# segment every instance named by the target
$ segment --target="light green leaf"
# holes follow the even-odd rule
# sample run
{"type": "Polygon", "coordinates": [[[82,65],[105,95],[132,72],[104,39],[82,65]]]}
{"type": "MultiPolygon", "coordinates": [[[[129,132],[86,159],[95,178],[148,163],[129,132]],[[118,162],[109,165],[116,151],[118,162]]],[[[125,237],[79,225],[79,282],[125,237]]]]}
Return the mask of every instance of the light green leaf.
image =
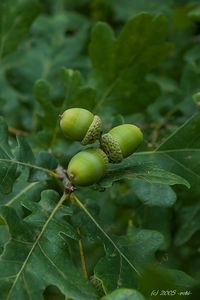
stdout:
{"type": "Polygon", "coordinates": [[[200,6],[199,5],[195,5],[193,9],[192,8],[188,14],[189,16],[198,20],[199,20],[200,16],[200,6]]]}

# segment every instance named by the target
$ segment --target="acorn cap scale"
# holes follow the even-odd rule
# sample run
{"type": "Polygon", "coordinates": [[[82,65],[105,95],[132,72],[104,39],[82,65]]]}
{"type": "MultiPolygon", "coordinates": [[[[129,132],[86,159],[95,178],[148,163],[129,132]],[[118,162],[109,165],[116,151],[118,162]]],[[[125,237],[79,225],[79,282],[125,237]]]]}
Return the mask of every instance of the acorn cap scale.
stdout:
{"type": "Polygon", "coordinates": [[[96,140],[100,138],[102,131],[102,123],[100,118],[98,117],[100,116],[95,115],[93,121],[90,126],[85,136],[82,140],[81,143],[84,145],[93,143],[96,140]]]}
{"type": "Polygon", "coordinates": [[[108,133],[101,136],[101,140],[100,141],[102,149],[103,149],[108,156],[111,163],[118,163],[122,161],[123,157],[122,152],[121,150],[118,141],[110,134],[108,133]]]}

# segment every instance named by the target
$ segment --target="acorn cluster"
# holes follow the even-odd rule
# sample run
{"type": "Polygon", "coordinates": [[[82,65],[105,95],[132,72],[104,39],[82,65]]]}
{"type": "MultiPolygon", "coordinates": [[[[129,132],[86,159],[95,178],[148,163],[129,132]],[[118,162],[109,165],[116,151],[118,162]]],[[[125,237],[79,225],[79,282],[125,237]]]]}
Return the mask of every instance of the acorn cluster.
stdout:
{"type": "Polygon", "coordinates": [[[114,127],[107,133],[103,135],[102,124],[100,117],[91,113],[90,111],[80,108],[70,108],[61,115],[60,126],[65,136],[75,141],[80,141],[82,145],[92,144],[98,139],[100,143],[100,148],[90,148],[79,152],[71,159],[68,165],[67,172],[68,178],[74,185],[85,186],[91,185],[99,181],[105,173],[109,163],[118,163],[127,157],[134,153],[143,140],[143,135],[141,131],[137,126],[130,124],[124,124],[114,127]]]}

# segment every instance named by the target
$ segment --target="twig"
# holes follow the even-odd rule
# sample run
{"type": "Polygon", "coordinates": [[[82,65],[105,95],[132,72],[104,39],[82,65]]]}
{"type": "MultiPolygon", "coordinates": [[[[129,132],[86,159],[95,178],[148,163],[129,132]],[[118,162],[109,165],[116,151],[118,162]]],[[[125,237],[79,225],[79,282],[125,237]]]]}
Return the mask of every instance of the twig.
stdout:
{"type": "Polygon", "coordinates": [[[70,198],[72,198],[77,204],[88,216],[93,222],[96,226],[103,234],[109,241],[117,251],[119,254],[128,264],[137,274],[139,276],[141,276],[140,272],[136,269],[136,268],[129,260],[115,243],[112,239],[103,229],[99,224],[94,218],[92,215],[82,203],[74,193],[72,193],[70,198]]]}
{"type": "Polygon", "coordinates": [[[18,135],[26,137],[28,134],[28,133],[24,131],[13,127],[9,127],[8,130],[8,132],[14,135],[18,135]]]}
{"type": "Polygon", "coordinates": [[[68,194],[72,194],[70,193],[74,192],[75,188],[70,181],[67,175],[67,174],[66,170],[61,167],[62,166],[58,166],[56,170],[56,173],[58,177],[62,182],[66,193],[68,194]]]}
{"type": "Polygon", "coordinates": [[[86,265],[86,261],[84,253],[83,243],[82,242],[80,229],[77,226],[77,231],[80,236],[80,238],[78,242],[79,244],[79,249],[81,260],[82,270],[84,275],[87,280],[88,278],[87,268],[86,265]]]}

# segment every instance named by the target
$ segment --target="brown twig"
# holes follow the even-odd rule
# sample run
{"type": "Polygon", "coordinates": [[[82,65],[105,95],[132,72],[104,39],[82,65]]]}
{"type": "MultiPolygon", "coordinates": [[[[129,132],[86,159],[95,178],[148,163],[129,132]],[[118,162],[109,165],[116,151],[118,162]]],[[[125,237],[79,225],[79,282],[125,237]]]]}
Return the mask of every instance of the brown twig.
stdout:
{"type": "Polygon", "coordinates": [[[12,127],[9,127],[8,130],[8,132],[12,134],[13,135],[18,135],[26,137],[28,134],[29,133],[22,130],[12,127]]]}
{"type": "Polygon", "coordinates": [[[59,179],[61,180],[64,187],[66,193],[69,194],[70,194],[75,191],[75,188],[70,181],[67,175],[67,173],[65,169],[62,168],[64,167],[58,166],[56,170],[56,174],[57,174],[59,179]]]}

